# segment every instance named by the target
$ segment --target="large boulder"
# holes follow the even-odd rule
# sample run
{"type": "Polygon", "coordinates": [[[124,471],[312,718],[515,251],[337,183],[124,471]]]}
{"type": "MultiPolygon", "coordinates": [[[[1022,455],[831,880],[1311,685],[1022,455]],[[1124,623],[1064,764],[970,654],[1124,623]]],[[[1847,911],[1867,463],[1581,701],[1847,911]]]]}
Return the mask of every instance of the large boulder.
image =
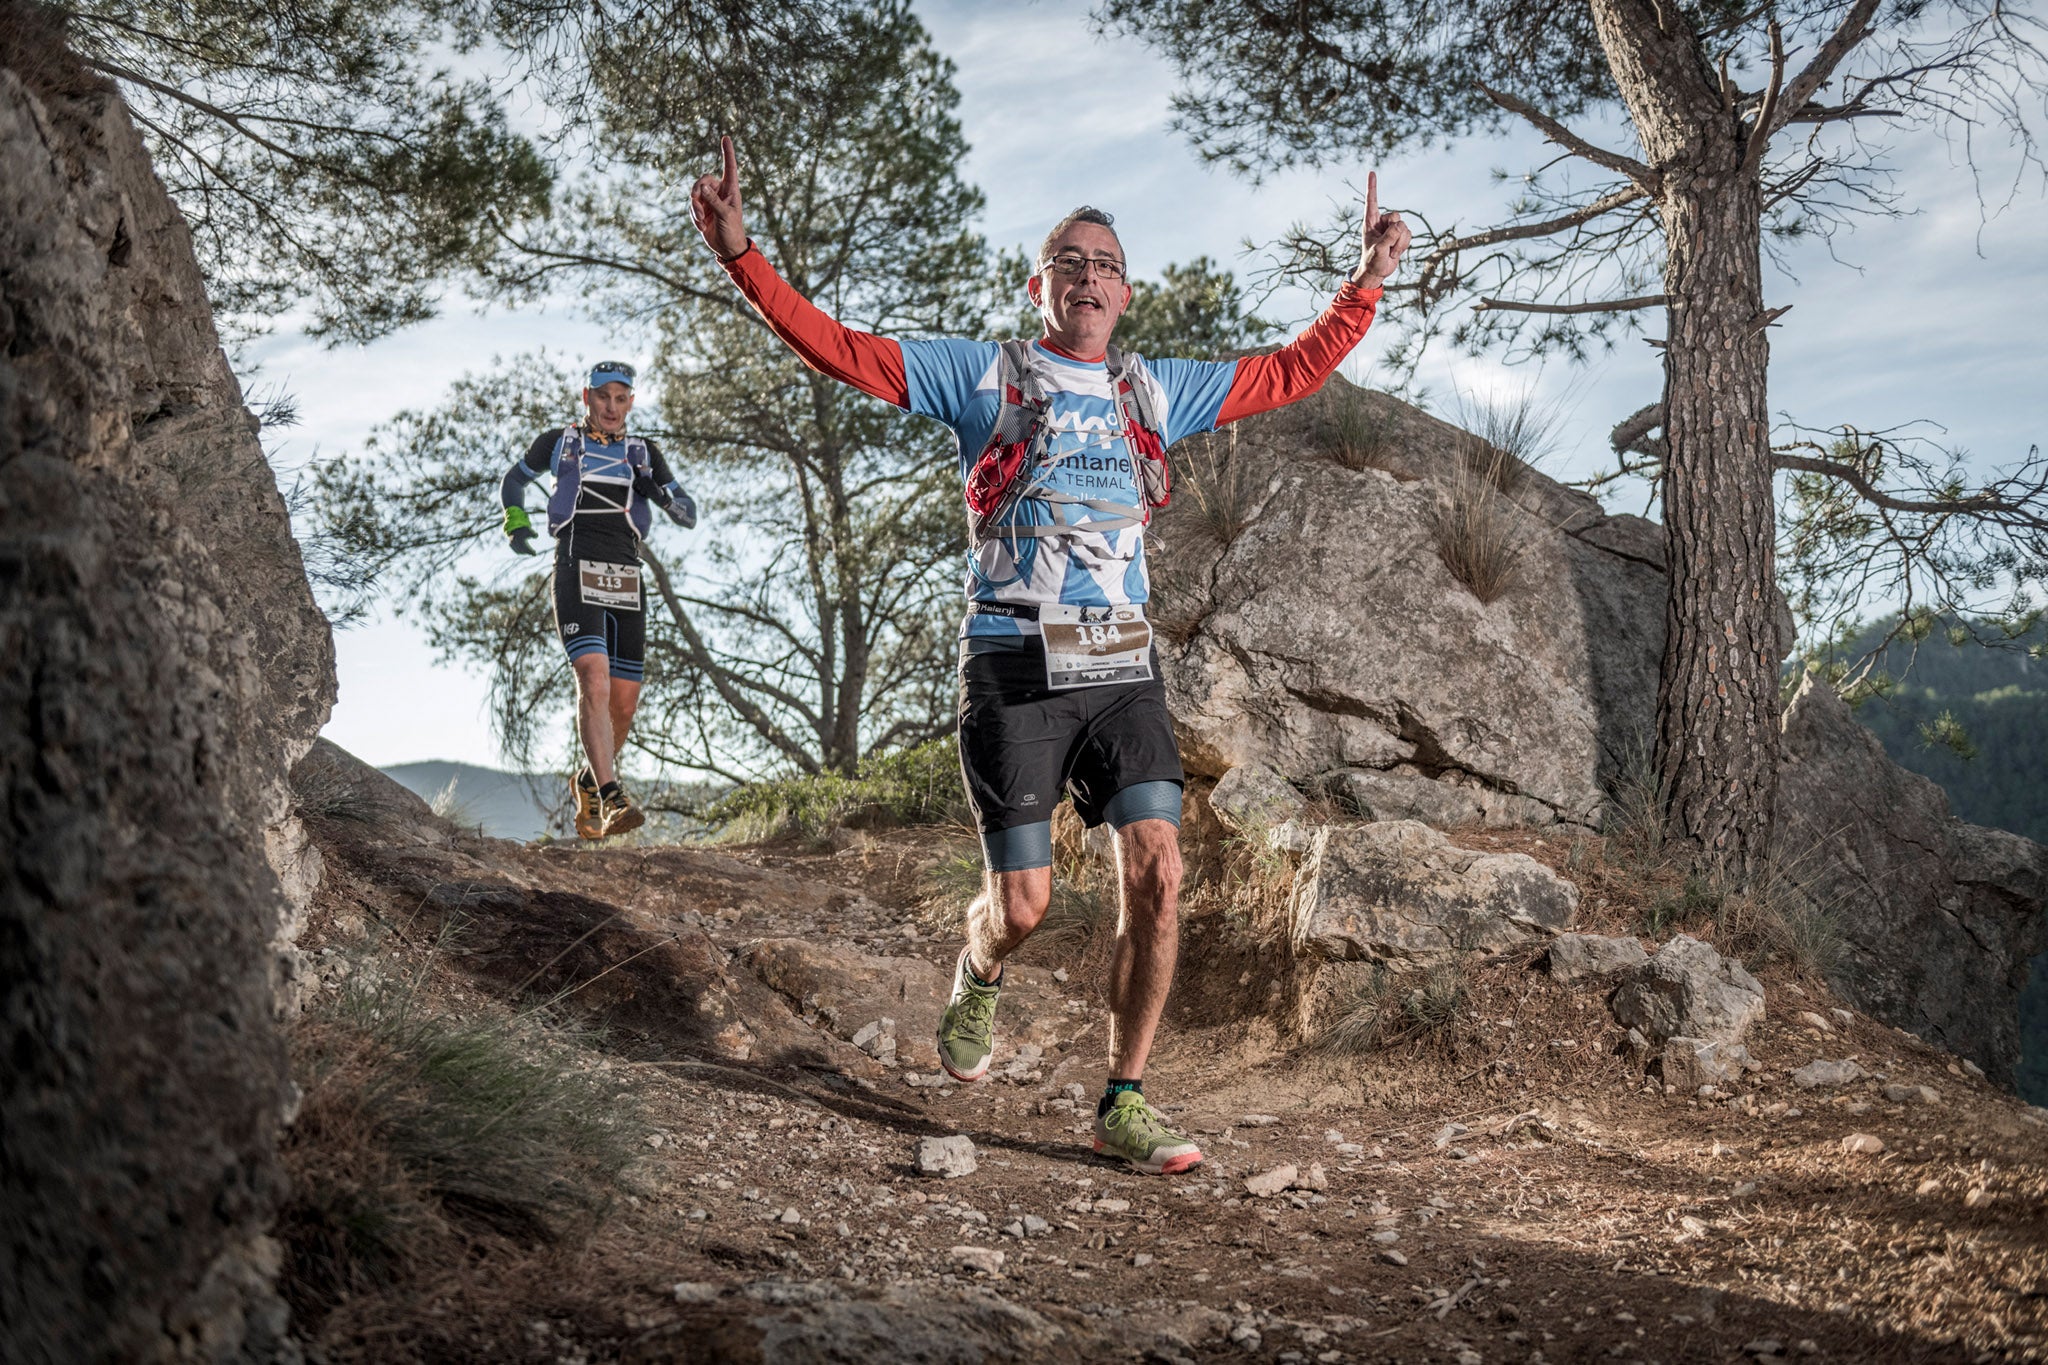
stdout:
{"type": "Polygon", "coordinates": [[[320,869],[290,818],[285,774],[324,721],[335,691],[330,638],[308,588],[279,492],[216,336],[188,236],[117,96],[70,61],[54,31],[17,6],[0,29],[0,591],[0,969],[7,1061],[1,1073],[0,1359],[275,1361],[291,1355],[269,1226],[281,1189],[275,1142],[292,1093],[274,1012],[292,910],[268,850],[303,898],[320,869]]]}
{"type": "Polygon", "coordinates": [[[1325,400],[1360,405],[1383,430],[1382,468],[1349,469],[1330,459],[1314,402],[1246,422],[1232,460],[1248,490],[1245,525],[1220,549],[1192,492],[1160,519],[1157,576],[1162,618],[1177,624],[1165,675],[1186,765],[1201,776],[1259,763],[1304,786],[1359,770],[1391,775],[1393,783],[1339,779],[1340,793],[1371,808],[1445,824],[1555,819],[1596,826],[1608,781],[1651,732],[1665,607],[1662,531],[1640,517],[1607,515],[1594,500],[1525,469],[1506,495],[1523,549],[1517,582],[1490,604],[1482,602],[1445,567],[1432,526],[1472,438],[1404,404],[1331,379],[1325,400]],[[1448,782],[1439,811],[1428,787],[1448,782]]]}
{"type": "Polygon", "coordinates": [[[2020,1047],[2017,1004],[2033,957],[2048,948],[2048,848],[2020,836],[1964,823],[1953,816],[1940,786],[1896,765],[1832,689],[1807,678],[1785,714],[1774,852],[1777,863],[1833,922],[1845,943],[1837,984],[1858,1008],[1976,1062],[1993,1079],[2010,1087],[2020,1047]]]}
{"type": "Polygon", "coordinates": [[[1325,827],[1315,832],[1294,883],[1291,899],[1293,941],[1297,952],[1330,960],[1374,960],[1400,968],[1428,965],[1466,951],[1493,951],[1513,947],[1570,924],[1580,899],[1577,887],[1526,855],[1483,853],[1457,847],[1438,832],[1416,821],[1402,821],[1350,827],[1325,827]]]}
{"type": "Polygon", "coordinates": [[[1765,990],[1738,960],[1724,959],[1712,946],[1679,933],[1645,961],[1623,974],[1610,1006],[1620,1024],[1637,1030],[1658,1047],[1676,1036],[1719,1045],[1739,1044],[1751,1025],[1765,1014],[1765,990]]]}

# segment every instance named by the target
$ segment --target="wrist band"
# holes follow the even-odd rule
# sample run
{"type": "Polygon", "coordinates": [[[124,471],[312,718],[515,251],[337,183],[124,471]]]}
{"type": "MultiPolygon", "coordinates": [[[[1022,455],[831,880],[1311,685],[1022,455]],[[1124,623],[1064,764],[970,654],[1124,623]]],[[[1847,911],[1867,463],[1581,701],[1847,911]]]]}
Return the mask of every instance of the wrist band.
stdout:
{"type": "Polygon", "coordinates": [[[720,264],[729,266],[744,258],[748,253],[757,250],[752,237],[748,237],[746,247],[740,252],[731,257],[719,257],[720,264]]]}

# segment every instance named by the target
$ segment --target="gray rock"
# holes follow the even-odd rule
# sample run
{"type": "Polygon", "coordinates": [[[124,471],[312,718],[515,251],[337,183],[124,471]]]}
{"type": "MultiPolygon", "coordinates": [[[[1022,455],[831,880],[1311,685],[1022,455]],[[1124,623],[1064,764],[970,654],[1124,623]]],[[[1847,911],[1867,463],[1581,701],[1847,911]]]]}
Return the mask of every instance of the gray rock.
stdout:
{"type": "Polygon", "coordinates": [[[1940,1096],[1934,1088],[1923,1085],[1887,1084],[1882,1087],[1882,1093],[1887,1100],[1894,1103],[1931,1105],[1939,1102],[1940,1096]]]}
{"type": "Polygon", "coordinates": [[[1387,821],[1413,819],[1444,829],[1475,826],[1505,828],[1549,825],[1557,820],[1554,810],[1541,802],[1478,785],[1436,780],[1420,773],[1398,770],[1349,769],[1321,776],[1319,786],[1332,799],[1366,819],[1387,821]]]}
{"type": "Polygon", "coordinates": [[[1625,970],[1644,962],[1647,955],[1635,937],[1615,937],[1578,933],[1565,933],[1552,940],[1548,954],[1549,971],[1553,979],[1565,984],[1573,984],[1625,970]]]}
{"type": "Polygon", "coordinates": [[[971,1174],[977,1169],[975,1148],[971,1139],[963,1134],[945,1137],[927,1137],[920,1139],[916,1157],[917,1168],[920,1173],[951,1179],[971,1174]]]}
{"type": "Polygon", "coordinates": [[[1615,1019],[1626,1027],[1638,1028],[1655,1047],[1677,1035],[1725,1045],[1741,1041],[1751,1024],[1764,1015],[1765,999],[1762,987],[1735,959],[1724,959],[1709,945],[1682,934],[1676,936],[1644,962],[1624,973],[1611,1004],[1615,1019]]]}
{"type": "Polygon", "coordinates": [[[1264,764],[1252,763],[1233,768],[1222,776],[1210,793],[1209,802],[1221,822],[1234,833],[1245,835],[1266,831],[1291,819],[1305,809],[1306,801],[1283,776],[1264,764]]]}
{"type": "Polygon", "coordinates": [[[1000,1273],[1006,1260],[1006,1253],[998,1249],[966,1245],[951,1247],[948,1253],[953,1263],[963,1269],[993,1276],[1000,1273]]]}
{"type": "Polygon", "coordinates": [[[1800,1088],[1836,1087],[1851,1084],[1865,1077],[1868,1073],[1856,1061],[1846,1059],[1837,1061],[1817,1059],[1789,1073],[1790,1080],[1800,1088]]]}
{"type": "Polygon", "coordinates": [[[1319,829],[1295,878],[1291,897],[1293,940],[1298,951],[1334,960],[1371,959],[1403,966],[1433,963],[1462,951],[1503,949],[1568,924],[1576,912],[1580,893],[1574,885],[1525,855],[1483,853],[1458,847],[1423,823],[1400,822],[1319,829]]]}
{"type": "Polygon", "coordinates": [[[1704,1086],[1721,1084],[1739,1077],[1751,1059],[1742,1045],[1715,1043],[1692,1037],[1675,1036],[1666,1040],[1661,1055],[1661,1066],[1665,1084],[1676,1086],[1681,1093],[1692,1094],[1704,1086]]]}
{"type": "Polygon", "coordinates": [[[1251,522],[1227,547],[1181,526],[1190,514],[1179,500],[1158,519],[1154,571],[1161,599],[1201,603],[1201,619],[1164,672],[1188,770],[1210,776],[1256,761],[1297,782],[1344,769],[1386,769],[1405,764],[1532,800],[1566,821],[1594,824],[1605,805],[1603,770],[1652,726],[1666,595],[1661,530],[1640,517],[1607,515],[1595,500],[1530,471],[1510,496],[1527,543],[1519,581],[1493,603],[1480,603],[1443,565],[1431,524],[1470,438],[1412,407],[1332,378],[1327,398],[1367,408],[1386,433],[1385,469],[1346,470],[1319,452],[1329,444],[1314,404],[1297,405],[1242,423],[1237,457],[1265,477],[1251,522]]]}
{"type": "Polygon", "coordinates": [[[0,1127],[7,1136],[0,1227],[0,1359],[293,1361],[271,1228],[284,1187],[274,1148],[292,1093],[275,1014],[299,996],[293,935],[319,867],[292,819],[286,775],[325,721],[335,694],[331,634],[311,595],[283,501],[214,326],[188,234],[113,86],[76,68],[57,27],[16,6],[0,69],[0,497],[0,897],[0,956],[8,1038],[0,1127]]]}
{"type": "Polygon", "coordinates": [[[1843,940],[1846,960],[1833,976],[1856,1009],[1970,1059],[2008,1088],[2019,1053],[2018,1001],[2029,980],[2028,961],[2048,948],[2048,846],[1955,819],[1939,786],[1894,764],[1831,688],[1805,679],[1785,715],[1774,857],[1792,869],[1810,901],[1827,913],[1843,940]]]}
{"type": "Polygon", "coordinates": [[[1296,1181],[1299,1173],[1297,1167],[1291,1164],[1284,1164],[1247,1178],[1244,1183],[1248,1193],[1260,1198],[1274,1197],[1288,1190],[1296,1181]]]}

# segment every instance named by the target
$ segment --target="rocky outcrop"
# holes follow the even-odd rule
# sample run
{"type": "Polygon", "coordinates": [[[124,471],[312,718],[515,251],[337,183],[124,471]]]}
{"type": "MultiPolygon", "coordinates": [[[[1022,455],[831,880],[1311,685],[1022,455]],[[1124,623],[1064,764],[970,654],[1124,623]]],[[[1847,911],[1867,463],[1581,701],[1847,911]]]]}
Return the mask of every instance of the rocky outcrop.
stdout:
{"type": "Polygon", "coordinates": [[[1846,944],[1837,984],[1859,1008],[1975,1062],[2001,1084],[2010,1086],[2019,1051],[2017,1003],[2032,957],[2048,948],[2048,847],[2009,833],[1966,824],[1953,816],[1939,786],[1894,764],[1831,688],[1806,679],[1785,715],[1775,855],[1784,874],[1830,918],[1846,944]]]}
{"type": "Polygon", "coordinates": [[[1512,947],[1569,924],[1580,900],[1578,889],[1526,855],[1482,853],[1457,847],[1439,833],[1416,821],[1323,828],[1315,832],[1292,889],[1293,942],[1297,952],[1332,961],[1373,960],[1401,968],[1428,965],[1468,951],[1494,951],[1512,947]]]}
{"type": "Polygon", "coordinates": [[[168,200],[119,99],[63,59],[59,41],[10,13],[0,60],[0,627],[0,972],[8,1062],[0,1071],[0,1204],[8,1211],[0,1241],[0,1357],[16,1361],[279,1360],[291,1355],[267,1227],[280,1190],[274,1148],[290,1088],[274,1017],[279,939],[292,920],[268,847],[303,895],[318,867],[289,823],[285,773],[324,720],[335,692],[330,639],[306,583],[275,482],[217,340],[185,225],[168,200]]]}
{"type": "Polygon", "coordinates": [[[1324,456],[1313,403],[1247,422],[1233,460],[1251,490],[1247,524],[1220,552],[1186,496],[1161,518],[1158,581],[1163,613],[1189,621],[1164,672],[1187,766],[1194,774],[1220,776],[1241,765],[1262,763],[1295,783],[1324,786],[1381,816],[1447,823],[1526,823],[1551,819],[1597,825],[1607,779],[1651,731],[1665,606],[1662,532],[1650,521],[1605,514],[1596,501],[1526,470],[1509,493],[1524,545],[1517,582],[1492,603],[1483,603],[1445,568],[1431,524],[1471,438],[1405,404],[1331,379],[1327,401],[1361,404],[1382,428],[1385,468],[1349,469],[1324,456]]]}

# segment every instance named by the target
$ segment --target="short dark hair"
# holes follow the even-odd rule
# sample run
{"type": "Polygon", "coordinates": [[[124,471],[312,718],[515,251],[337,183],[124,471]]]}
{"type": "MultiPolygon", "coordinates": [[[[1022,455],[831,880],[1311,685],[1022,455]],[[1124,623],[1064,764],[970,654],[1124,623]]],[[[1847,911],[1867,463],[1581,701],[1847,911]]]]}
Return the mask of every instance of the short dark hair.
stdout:
{"type": "MultiPolygon", "coordinates": [[[[1053,227],[1042,241],[1034,258],[1034,274],[1048,257],[1052,244],[1059,236],[1077,223],[1088,223],[1108,228],[1115,237],[1113,214],[1084,204],[1070,212],[1053,227]]],[[[1117,237],[1119,249],[1122,241],[1117,237]]]]}

